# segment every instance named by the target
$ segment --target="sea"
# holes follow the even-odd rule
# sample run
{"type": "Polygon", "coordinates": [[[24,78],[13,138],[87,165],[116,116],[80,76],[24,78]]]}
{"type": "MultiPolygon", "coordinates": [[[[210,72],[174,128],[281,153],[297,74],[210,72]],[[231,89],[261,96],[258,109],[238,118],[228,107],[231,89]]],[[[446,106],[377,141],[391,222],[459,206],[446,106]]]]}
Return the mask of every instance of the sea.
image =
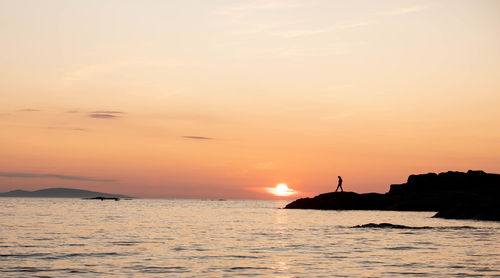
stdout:
{"type": "Polygon", "coordinates": [[[287,210],[283,208],[289,201],[217,200],[141,199],[113,201],[88,200],[65,198],[0,198],[0,277],[475,277],[500,277],[500,222],[464,220],[449,220],[432,218],[433,212],[356,211],[287,210]],[[369,223],[388,223],[407,226],[409,228],[354,228],[369,223]]]}

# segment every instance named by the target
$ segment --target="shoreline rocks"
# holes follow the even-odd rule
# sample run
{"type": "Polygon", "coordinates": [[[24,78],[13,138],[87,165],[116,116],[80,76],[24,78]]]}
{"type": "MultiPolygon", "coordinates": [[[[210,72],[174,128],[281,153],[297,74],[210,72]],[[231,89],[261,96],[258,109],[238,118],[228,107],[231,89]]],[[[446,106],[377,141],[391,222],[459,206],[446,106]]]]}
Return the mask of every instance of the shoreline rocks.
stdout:
{"type": "Polygon", "coordinates": [[[486,173],[482,171],[472,171],[465,172],[446,172],[438,174],[432,173],[417,175],[410,175],[406,184],[394,184],[390,186],[390,191],[384,194],[374,193],[359,194],[352,192],[334,192],[321,194],[312,198],[301,198],[290,203],[284,208],[289,209],[350,210],[383,210],[406,211],[436,211],[437,213],[434,217],[454,219],[468,219],[500,221],[500,175],[486,173]]]}

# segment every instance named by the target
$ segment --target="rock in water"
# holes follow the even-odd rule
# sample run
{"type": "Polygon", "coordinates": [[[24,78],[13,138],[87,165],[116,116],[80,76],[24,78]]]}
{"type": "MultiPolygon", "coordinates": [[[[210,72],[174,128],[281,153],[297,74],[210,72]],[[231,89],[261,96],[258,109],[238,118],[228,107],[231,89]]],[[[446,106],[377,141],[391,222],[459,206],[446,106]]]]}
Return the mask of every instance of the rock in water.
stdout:
{"type": "Polygon", "coordinates": [[[370,223],[368,224],[358,225],[351,227],[354,228],[380,228],[399,229],[431,229],[431,227],[424,226],[422,227],[413,227],[402,225],[397,225],[389,223],[382,223],[378,224],[374,223],[370,223]]]}

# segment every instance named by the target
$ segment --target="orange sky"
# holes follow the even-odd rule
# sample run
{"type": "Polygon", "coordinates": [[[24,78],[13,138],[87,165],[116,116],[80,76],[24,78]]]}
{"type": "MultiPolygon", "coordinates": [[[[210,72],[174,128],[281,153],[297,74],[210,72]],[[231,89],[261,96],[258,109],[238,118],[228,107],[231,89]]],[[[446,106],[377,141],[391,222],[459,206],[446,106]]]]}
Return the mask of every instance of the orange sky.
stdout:
{"type": "Polygon", "coordinates": [[[289,198],[314,195],[335,189],[338,175],[344,177],[344,190],[360,192],[386,192],[390,183],[403,183],[409,174],[453,170],[483,169],[488,172],[500,172],[500,6],[499,1],[296,1],[292,0],[244,1],[4,1],[0,6],[0,192],[16,189],[39,189],[49,187],[69,187],[149,197],[227,198],[274,198],[264,189],[283,182],[300,193],[289,198]]]}

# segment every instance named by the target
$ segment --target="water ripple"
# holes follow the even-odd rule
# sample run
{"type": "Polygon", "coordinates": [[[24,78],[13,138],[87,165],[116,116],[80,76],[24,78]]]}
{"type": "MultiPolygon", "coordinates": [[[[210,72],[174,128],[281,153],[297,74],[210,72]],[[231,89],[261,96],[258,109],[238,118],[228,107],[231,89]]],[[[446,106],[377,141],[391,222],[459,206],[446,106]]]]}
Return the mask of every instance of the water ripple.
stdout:
{"type": "Polygon", "coordinates": [[[51,200],[43,199],[1,199],[0,276],[15,277],[63,277],[67,276],[156,277],[233,277],[237,276],[290,277],[452,277],[466,276],[500,277],[500,223],[462,220],[448,220],[432,218],[433,212],[339,211],[282,210],[283,203],[272,201],[240,201],[206,202],[195,200],[135,200],[131,202],[104,203],[70,199],[51,200]],[[372,227],[352,228],[367,223],[390,223],[385,227],[372,227]]]}

